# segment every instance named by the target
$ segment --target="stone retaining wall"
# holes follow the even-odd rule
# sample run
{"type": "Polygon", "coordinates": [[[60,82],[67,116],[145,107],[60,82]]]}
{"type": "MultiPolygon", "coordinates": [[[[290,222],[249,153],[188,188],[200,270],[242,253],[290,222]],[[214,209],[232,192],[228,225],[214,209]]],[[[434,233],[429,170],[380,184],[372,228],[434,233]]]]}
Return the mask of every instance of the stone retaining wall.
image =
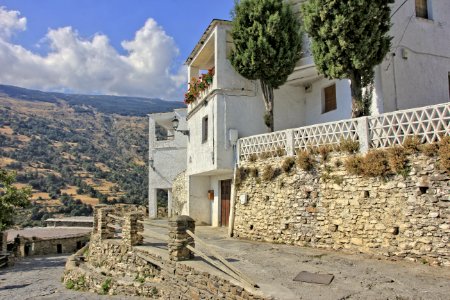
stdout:
{"type": "Polygon", "coordinates": [[[390,257],[397,257],[450,266],[450,183],[448,174],[439,171],[437,158],[430,158],[420,154],[409,157],[411,172],[405,177],[398,175],[381,178],[362,177],[348,174],[342,164],[346,157],[341,154],[333,154],[330,161],[310,172],[303,171],[296,167],[288,174],[283,172],[272,180],[264,181],[261,177],[262,170],[269,164],[275,168],[280,167],[283,159],[270,159],[244,163],[243,167],[254,171],[243,179],[236,192],[235,223],[234,233],[237,237],[256,240],[338,250],[343,249],[355,252],[361,252],[390,257]],[[244,194],[248,198],[245,204],[244,194]]]}
{"type": "Polygon", "coordinates": [[[113,295],[117,294],[143,296],[152,298],[169,299],[269,299],[262,296],[259,296],[228,280],[192,266],[187,262],[183,263],[171,261],[159,256],[137,249],[130,251],[113,240],[96,243],[95,241],[91,242],[87,259],[87,263],[81,263],[76,260],[77,255],[82,255],[82,251],[71,257],[66,265],[64,280],[66,287],[103,294],[113,295]],[[142,259],[139,255],[152,259],[154,264],[142,259]]]}
{"type": "Polygon", "coordinates": [[[92,235],[89,247],[79,251],[67,261],[64,277],[64,283],[67,288],[112,295],[117,294],[143,296],[152,298],[171,299],[268,299],[252,289],[242,287],[239,283],[206,265],[203,261],[195,260],[191,252],[187,250],[186,245],[195,246],[192,238],[186,234],[186,230],[195,231],[195,222],[187,216],[180,216],[169,220],[169,237],[168,250],[154,247],[140,245],[143,241],[134,239],[143,226],[137,220],[142,219],[142,212],[132,212],[123,214],[122,239],[107,239],[109,231],[107,224],[120,214],[114,206],[95,206],[95,212],[97,228],[92,235]],[[107,216],[112,213],[115,217],[107,216]]]}

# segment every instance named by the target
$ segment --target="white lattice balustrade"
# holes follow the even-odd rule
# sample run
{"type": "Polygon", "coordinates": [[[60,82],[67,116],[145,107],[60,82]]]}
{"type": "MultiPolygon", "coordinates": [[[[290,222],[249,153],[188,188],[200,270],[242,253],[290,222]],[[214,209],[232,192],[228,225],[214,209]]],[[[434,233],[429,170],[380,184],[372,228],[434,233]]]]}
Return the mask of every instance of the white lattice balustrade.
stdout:
{"type": "Polygon", "coordinates": [[[380,148],[403,144],[406,137],[411,136],[418,136],[424,144],[439,141],[443,135],[450,136],[450,103],[436,105],[387,113],[376,116],[358,118],[320,124],[247,137],[239,140],[238,154],[239,160],[246,160],[252,155],[267,152],[273,153],[281,148],[289,155],[293,155],[297,149],[304,149],[311,146],[315,147],[326,144],[339,144],[341,139],[359,140],[361,151],[366,151],[370,148],[380,148]]]}
{"type": "Polygon", "coordinates": [[[407,136],[416,136],[420,138],[423,143],[427,142],[429,143],[439,141],[441,135],[450,135],[450,102],[444,104],[424,107],[413,109],[399,111],[391,113],[387,113],[369,118],[370,148],[379,148],[402,144],[407,136]]]}
{"type": "Polygon", "coordinates": [[[358,140],[358,122],[356,118],[352,120],[345,120],[337,122],[332,122],[309,126],[294,129],[294,142],[295,149],[304,149],[311,146],[315,147],[326,144],[339,144],[341,139],[347,139],[358,140]]]}
{"type": "Polygon", "coordinates": [[[239,139],[239,155],[240,159],[247,159],[253,154],[259,154],[264,152],[268,152],[272,153],[280,149],[286,149],[286,131],[280,131],[271,133],[252,136],[239,139]]]}

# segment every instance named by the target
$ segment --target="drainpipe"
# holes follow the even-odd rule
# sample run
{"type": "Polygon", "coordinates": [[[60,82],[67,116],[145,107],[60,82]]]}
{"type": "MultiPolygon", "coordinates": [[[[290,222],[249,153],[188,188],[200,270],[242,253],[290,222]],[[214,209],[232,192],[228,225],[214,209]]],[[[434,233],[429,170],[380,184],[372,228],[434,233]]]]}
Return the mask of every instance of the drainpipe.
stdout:
{"type": "Polygon", "coordinates": [[[234,224],[235,216],[235,211],[236,185],[235,187],[237,168],[238,170],[237,157],[237,145],[233,145],[233,167],[234,165],[233,174],[232,187],[230,195],[230,213],[229,220],[228,235],[229,237],[233,237],[234,224]]]}
{"type": "Polygon", "coordinates": [[[392,54],[393,76],[394,90],[394,101],[395,109],[393,110],[397,111],[398,110],[398,106],[397,89],[396,75],[395,62],[395,58],[396,54],[394,51],[392,54]]]}

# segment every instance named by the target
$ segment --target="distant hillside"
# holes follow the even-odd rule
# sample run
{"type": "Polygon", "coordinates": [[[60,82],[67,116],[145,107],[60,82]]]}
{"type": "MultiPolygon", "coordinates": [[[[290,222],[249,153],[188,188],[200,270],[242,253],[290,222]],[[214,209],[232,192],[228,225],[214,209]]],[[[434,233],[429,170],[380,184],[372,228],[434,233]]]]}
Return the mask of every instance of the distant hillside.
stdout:
{"type": "Polygon", "coordinates": [[[17,172],[18,186],[31,185],[33,189],[33,207],[29,210],[23,211],[18,221],[23,225],[37,225],[46,218],[64,215],[88,215],[92,213],[91,205],[104,202],[118,202],[146,204],[148,195],[148,119],[142,115],[152,112],[167,111],[185,104],[152,99],[105,96],[89,96],[48,93],[0,85],[0,167],[17,172]]]}
{"type": "Polygon", "coordinates": [[[127,116],[144,116],[150,113],[163,112],[170,111],[176,108],[186,107],[182,102],[168,101],[155,98],[130,97],[103,95],[91,95],[69,94],[50,92],[44,92],[36,90],[32,90],[19,87],[0,84],[0,96],[5,96],[19,100],[24,100],[37,102],[59,103],[64,100],[69,105],[79,112],[84,112],[87,106],[99,112],[107,114],[117,114],[127,116]]]}

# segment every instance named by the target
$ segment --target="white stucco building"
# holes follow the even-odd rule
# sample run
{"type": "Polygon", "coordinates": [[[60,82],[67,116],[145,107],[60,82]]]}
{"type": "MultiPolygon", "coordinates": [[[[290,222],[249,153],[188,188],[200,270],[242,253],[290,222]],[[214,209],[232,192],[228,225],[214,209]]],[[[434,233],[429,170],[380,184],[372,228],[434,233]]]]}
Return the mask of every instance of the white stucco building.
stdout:
{"type": "Polygon", "coordinates": [[[181,133],[173,130],[172,121],[175,116],[180,122],[179,128],[186,128],[186,109],[182,109],[175,109],[173,112],[149,114],[149,217],[153,218],[157,217],[157,194],[158,190],[163,190],[167,192],[168,200],[168,214],[171,215],[172,181],[178,174],[186,169],[186,151],[187,137],[181,133]],[[156,127],[164,128],[162,130],[156,127]]]}
{"type": "MultiPolygon", "coordinates": [[[[236,158],[234,150],[236,139],[267,132],[263,121],[264,107],[259,83],[245,79],[236,72],[228,59],[232,46],[229,21],[213,20],[187,60],[189,78],[196,77],[208,70],[214,68],[215,72],[213,83],[188,106],[186,119],[189,136],[187,148],[188,205],[185,211],[199,223],[210,224],[214,226],[227,226],[230,206],[231,181],[236,158]]],[[[410,1],[398,0],[392,7],[392,49],[381,65],[376,67],[375,88],[371,114],[380,113],[449,101],[450,61],[450,6],[447,0],[410,1]]],[[[304,38],[304,54],[286,84],[275,92],[274,119],[275,131],[350,118],[351,114],[351,98],[349,80],[328,80],[318,74],[309,50],[309,40],[304,38]]],[[[293,5],[297,9],[303,0],[295,0],[293,5]]]]}

